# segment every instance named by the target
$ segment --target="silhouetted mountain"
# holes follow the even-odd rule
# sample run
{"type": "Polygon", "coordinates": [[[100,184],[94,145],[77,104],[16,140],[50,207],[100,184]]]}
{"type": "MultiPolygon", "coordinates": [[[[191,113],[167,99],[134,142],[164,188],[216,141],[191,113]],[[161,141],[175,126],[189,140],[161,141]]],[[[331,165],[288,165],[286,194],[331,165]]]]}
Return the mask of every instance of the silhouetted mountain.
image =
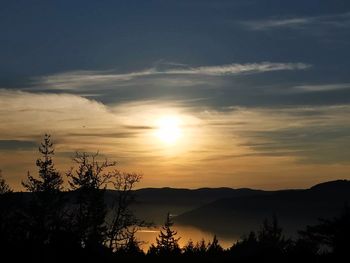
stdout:
{"type": "MultiPolygon", "coordinates": [[[[169,212],[174,215],[176,224],[190,225],[225,236],[239,236],[257,228],[265,217],[269,217],[273,214],[277,215],[282,226],[288,235],[292,235],[307,224],[314,224],[319,217],[331,217],[339,212],[346,201],[350,202],[350,181],[344,180],[338,180],[319,184],[304,190],[290,190],[268,191],[256,190],[244,188],[240,189],[224,188],[177,189],[173,188],[147,188],[135,190],[135,203],[130,207],[139,218],[158,224],[163,224],[164,216],[169,212]]],[[[105,196],[107,204],[112,201],[117,192],[109,190],[105,196]]],[[[16,196],[26,199],[30,199],[30,193],[17,193],[16,196]]],[[[70,192],[65,194],[70,199],[74,198],[75,192],[70,192]]]]}
{"type": "Polygon", "coordinates": [[[347,193],[347,192],[349,189],[350,185],[350,181],[348,180],[334,180],[336,181],[331,181],[318,184],[310,188],[312,190],[321,190],[325,192],[335,192],[339,193],[340,192],[347,193]]]}
{"type": "Polygon", "coordinates": [[[271,192],[253,193],[252,195],[238,196],[220,199],[177,216],[175,222],[182,224],[191,225],[223,235],[239,236],[245,234],[259,226],[264,218],[271,217],[271,215],[276,214],[282,226],[288,235],[292,235],[307,224],[312,224],[316,222],[318,218],[323,217],[329,218],[339,213],[345,202],[350,202],[350,181],[344,180],[340,180],[319,184],[305,190],[286,190],[271,192]]]}
{"type": "MultiPolygon", "coordinates": [[[[211,188],[187,189],[170,188],[166,187],[164,188],[146,188],[135,190],[135,203],[131,206],[137,216],[150,222],[154,222],[156,224],[162,224],[164,220],[164,216],[169,212],[173,215],[178,215],[222,198],[236,197],[249,196],[255,194],[262,194],[266,192],[259,190],[255,190],[244,188],[240,189],[224,188],[211,188]]],[[[107,201],[108,203],[112,199],[114,194],[117,194],[113,191],[108,191],[106,195],[107,201]]]]}

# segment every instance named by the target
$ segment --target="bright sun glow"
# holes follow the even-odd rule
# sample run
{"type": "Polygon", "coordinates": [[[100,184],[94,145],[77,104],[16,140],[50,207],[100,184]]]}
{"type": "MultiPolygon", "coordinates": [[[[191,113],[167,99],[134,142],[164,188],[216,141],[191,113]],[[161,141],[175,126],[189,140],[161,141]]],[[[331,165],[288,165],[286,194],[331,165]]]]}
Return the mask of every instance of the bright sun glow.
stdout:
{"type": "Polygon", "coordinates": [[[156,136],[163,142],[168,145],[171,145],[175,144],[182,135],[182,131],[180,125],[181,124],[179,118],[172,116],[165,116],[167,117],[160,118],[157,123],[157,127],[156,136]]]}

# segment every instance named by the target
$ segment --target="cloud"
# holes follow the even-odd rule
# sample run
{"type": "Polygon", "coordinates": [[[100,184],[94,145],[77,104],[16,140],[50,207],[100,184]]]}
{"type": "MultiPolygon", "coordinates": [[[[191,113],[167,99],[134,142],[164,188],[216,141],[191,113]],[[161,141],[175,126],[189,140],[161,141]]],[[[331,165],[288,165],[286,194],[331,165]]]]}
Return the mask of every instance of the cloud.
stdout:
{"type": "MultiPolygon", "coordinates": [[[[269,108],[257,108],[231,107],[222,112],[213,110],[209,111],[203,113],[203,117],[206,121],[207,125],[212,127],[213,130],[220,130],[220,136],[222,144],[219,152],[206,158],[210,159],[221,159],[214,156],[222,156],[224,151],[227,157],[238,158],[249,156],[290,157],[298,162],[311,163],[350,163],[350,142],[349,138],[350,126],[347,120],[350,115],[350,105],[340,105],[338,106],[287,107],[269,108]],[[236,153],[228,148],[232,148],[241,149],[236,153]],[[231,139],[232,143],[227,145],[231,139]],[[236,145],[232,145],[235,140],[236,145]]],[[[218,137],[216,142],[220,141],[218,137]]]]}
{"type": "Polygon", "coordinates": [[[302,70],[311,67],[311,65],[303,63],[281,63],[265,62],[260,63],[236,64],[225,65],[219,66],[206,66],[194,68],[190,68],[185,70],[171,70],[166,73],[169,74],[196,74],[201,75],[220,76],[225,75],[246,74],[244,73],[250,74],[267,72],[271,71],[292,70],[302,70]]]}
{"type": "MultiPolygon", "coordinates": [[[[167,114],[169,115],[174,114],[181,115],[183,119],[191,118],[180,111],[178,104],[174,102],[139,101],[108,106],[94,100],[71,94],[60,94],[34,93],[19,91],[13,91],[0,89],[1,104],[0,105],[0,122],[7,124],[0,127],[0,149],[12,147],[18,148],[19,142],[26,141],[36,141],[44,133],[52,133],[55,137],[58,140],[69,149],[80,149],[85,147],[89,151],[101,146],[109,152],[117,144],[122,151],[128,145],[129,149],[138,148],[135,146],[145,135],[149,136],[156,128],[156,121],[157,117],[167,114]]],[[[193,119],[187,122],[194,123],[193,119]]]]}
{"type": "Polygon", "coordinates": [[[286,27],[292,28],[308,24],[313,20],[309,18],[289,18],[287,19],[272,19],[255,21],[251,21],[241,22],[241,24],[252,30],[258,30],[256,31],[263,30],[267,30],[286,27]]]}
{"type": "Polygon", "coordinates": [[[332,84],[328,84],[310,85],[301,85],[293,87],[294,92],[322,92],[339,90],[348,89],[350,88],[350,83],[334,83],[332,84]]]}
{"type": "Polygon", "coordinates": [[[15,140],[0,140],[0,150],[32,150],[37,147],[37,145],[35,141],[31,141],[15,140]]]}
{"type": "MultiPolygon", "coordinates": [[[[33,82],[34,89],[39,87],[40,88],[60,90],[72,90],[88,88],[96,89],[97,86],[104,85],[104,87],[109,88],[114,87],[116,84],[121,85],[125,85],[128,81],[139,78],[173,76],[183,75],[204,76],[226,76],[242,74],[253,74],[276,71],[289,70],[304,70],[310,68],[311,65],[303,63],[287,63],[265,62],[259,63],[251,63],[241,64],[237,63],[215,66],[208,66],[190,67],[176,64],[176,68],[173,64],[167,64],[175,67],[171,68],[163,68],[156,67],[136,72],[122,73],[118,73],[114,71],[74,71],[39,77],[34,79],[33,82]]],[[[175,85],[182,85],[189,86],[194,85],[192,81],[175,79],[175,85]]]]}
{"type": "MultiPolygon", "coordinates": [[[[330,172],[323,167],[327,164],[345,165],[349,163],[350,150],[349,139],[350,126],[348,120],[350,113],[350,105],[333,106],[285,107],[227,107],[220,110],[202,105],[200,107],[182,102],[166,101],[137,101],[112,105],[106,105],[93,100],[70,94],[53,94],[0,90],[0,122],[7,125],[0,125],[0,138],[5,146],[0,149],[0,156],[3,161],[2,168],[8,175],[13,173],[19,178],[24,175],[26,170],[35,171],[35,156],[27,153],[28,148],[18,145],[24,142],[39,142],[43,133],[47,132],[52,134],[56,148],[56,160],[62,172],[72,164],[69,158],[74,151],[94,152],[98,150],[107,157],[118,161],[118,165],[123,169],[145,173],[143,186],[152,185],[163,186],[174,180],[192,184],[197,187],[205,180],[211,181],[214,173],[218,184],[228,181],[238,183],[233,174],[239,176],[257,174],[256,179],[266,181],[265,172],[279,177],[284,169],[293,169],[302,165],[323,164],[322,169],[311,171],[315,174],[330,172]],[[156,137],[157,121],[161,116],[175,116],[182,120],[181,127],[184,135],[175,146],[170,148],[165,147],[156,137]],[[200,184],[197,175],[201,176],[200,184]]],[[[23,144],[29,147],[35,143],[23,144]]]]}
{"type": "Polygon", "coordinates": [[[137,101],[112,105],[105,105],[93,100],[70,94],[56,94],[34,93],[16,91],[0,90],[2,101],[0,105],[0,122],[7,124],[0,127],[0,148],[32,146],[29,142],[35,141],[45,132],[53,133],[55,137],[66,151],[80,149],[92,151],[99,147],[105,152],[126,152],[128,157],[130,151],[148,151],[150,155],[154,153],[161,154],[159,144],[153,144],[154,138],[153,134],[157,127],[157,118],[164,116],[180,116],[186,135],[181,143],[182,150],[194,143],[198,146],[198,150],[210,149],[205,157],[210,158],[216,155],[239,156],[247,156],[260,155],[270,156],[289,153],[297,158],[304,159],[310,158],[312,153],[314,159],[322,159],[326,154],[330,154],[329,159],[334,161],[329,151],[315,151],[315,149],[332,149],[349,144],[348,135],[350,128],[347,120],[350,115],[350,105],[330,106],[305,106],[260,108],[262,107],[227,107],[220,110],[208,107],[189,105],[185,103],[164,101],[137,101]]]}
{"type": "Polygon", "coordinates": [[[273,18],[261,20],[242,21],[238,23],[249,29],[256,31],[261,31],[277,29],[283,29],[287,28],[292,29],[299,29],[309,27],[319,26],[335,28],[350,28],[350,12],[345,13],[330,15],[311,16],[305,17],[295,17],[277,18],[273,18]]]}

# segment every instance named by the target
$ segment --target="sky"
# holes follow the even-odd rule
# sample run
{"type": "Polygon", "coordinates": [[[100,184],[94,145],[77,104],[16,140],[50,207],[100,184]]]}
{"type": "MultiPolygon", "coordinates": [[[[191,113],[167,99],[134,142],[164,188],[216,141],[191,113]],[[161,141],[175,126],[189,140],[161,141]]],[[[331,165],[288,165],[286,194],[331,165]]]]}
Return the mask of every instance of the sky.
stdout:
{"type": "Polygon", "coordinates": [[[25,178],[27,171],[37,175],[35,161],[39,156],[36,147],[45,133],[51,133],[55,146],[55,164],[63,174],[73,165],[71,158],[76,151],[92,153],[98,151],[101,157],[116,161],[120,170],[139,173],[144,176],[138,187],[175,187],[188,188],[211,187],[246,187],[268,189],[305,188],[327,180],[350,179],[350,51],[350,2],[346,0],[279,1],[275,0],[220,0],[96,1],[80,0],[70,1],[0,0],[0,168],[4,177],[15,190],[22,190],[20,181],[25,178]]]}

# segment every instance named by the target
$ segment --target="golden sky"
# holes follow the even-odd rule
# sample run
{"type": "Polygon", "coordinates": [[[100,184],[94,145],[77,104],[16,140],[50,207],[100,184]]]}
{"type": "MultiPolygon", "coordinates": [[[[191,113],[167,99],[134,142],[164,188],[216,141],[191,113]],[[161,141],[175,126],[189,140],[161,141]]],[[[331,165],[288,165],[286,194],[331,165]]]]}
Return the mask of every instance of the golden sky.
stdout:
{"type": "Polygon", "coordinates": [[[350,106],[344,105],[338,106],[263,108],[227,107],[220,110],[194,106],[189,102],[146,101],[128,102],[115,105],[106,105],[85,97],[69,94],[56,94],[1,91],[2,102],[0,106],[0,123],[7,123],[0,128],[2,140],[11,142],[10,146],[4,147],[0,152],[2,170],[5,177],[15,189],[20,189],[20,182],[25,176],[27,170],[36,173],[35,161],[38,156],[36,146],[45,132],[52,135],[56,150],[55,163],[63,174],[72,164],[71,159],[75,151],[100,152],[102,156],[118,162],[118,168],[143,174],[143,179],[139,187],[161,187],[166,186],[188,188],[211,187],[248,187],[269,189],[307,187],[322,181],[349,177],[349,165],[339,152],[347,143],[348,138],[336,136],[341,130],[347,131],[350,127],[347,121],[350,111],[350,106]]]}

